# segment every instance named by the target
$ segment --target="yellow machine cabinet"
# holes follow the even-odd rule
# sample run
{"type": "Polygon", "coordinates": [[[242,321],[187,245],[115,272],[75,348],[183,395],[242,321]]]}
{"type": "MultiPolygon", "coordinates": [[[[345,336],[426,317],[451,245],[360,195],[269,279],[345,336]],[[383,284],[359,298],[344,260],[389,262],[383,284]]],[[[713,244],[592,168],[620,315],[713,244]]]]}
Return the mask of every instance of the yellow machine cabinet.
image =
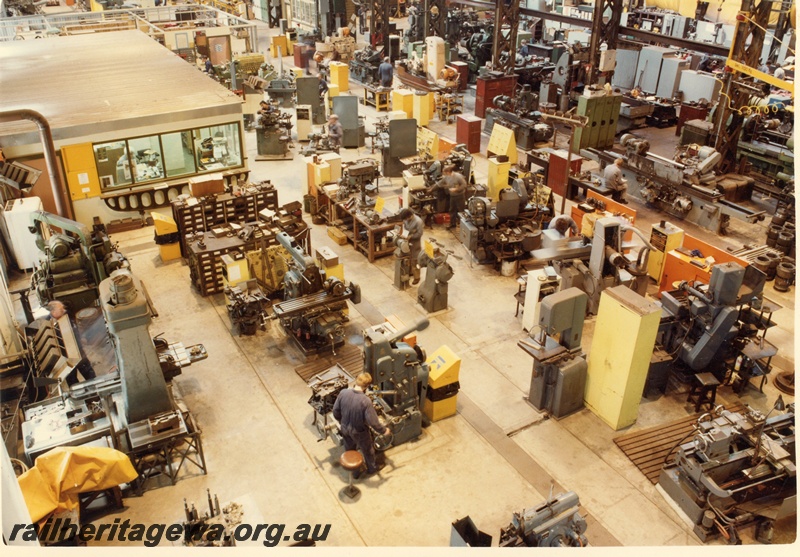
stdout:
{"type": "Polygon", "coordinates": [[[177,224],[172,217],[156,212],[151,212],[155,230],[155,242],[159,247],[161,260],[165,262],[181,258],[180,244],[177,224]]]}
{"type": "Polygon", "coordinates": [[[459,388],[459,375],[461,359],[447,346],[443,345],[428,357],[429,373],[427,395],[423,403],[423,414],[431,421],[437,421],[456,414],[457,410],[457,395],[459,388]]]}
{"type": "Polygon", "coordinates": [[[684,237],[684,230],[665,221],[661,222],[652,226],[650,242],[657,250],[650,252],[648,260],[648,275],[660,284],[664,269],[666,254],[675,249],[682,246],[684,237]]]}
{"type": "Polygon", "coordinates": [[[409,119],[414,117],[413,114],[413,106],[414,92],[407,89],[393,89],[391,95],[391,103],[392,111],[404,111],[409,119]]]}
{"type": "Polygon", "coordinates": [[[331,84],[337,85],[339,94],[349,91],[349,69],[348,64],[333,61],[329,63],[330,79],[331,84]]]}
{"type": "Polygon", "coordinates": [[[499,162],[495,156],[488,159],[488,177],[487,184],[488,190],[487,194],[491,200],[496,201],[499,199],[499,191],[504,188],[508,187],[509,174],[511,165],[511,162],[499,162]]]}
{"type": "Polygon", "coordinates": [[[286,36],[281,35],[271,37],[270,48],[270,54],[272,58],[278,58],[279,56],[283,57],[289,55],[288,48],[288,42],[286,36]],[[278,53],[280,48],[280,54],[278,53]]]}
{"type": "Polygon", "coordinates": [[[416,93],[415,92],[413,100],[413,117],[416,119],[419,126],[426,126],[432,117],[433,111],[431,99],[433,95],[431,92],[422,94],[416,93]]]}
{"type": "Polygon", "coordinates": [[[329,165],[330,169],[330,174],[329,181],[338,182],[342,176],[342,159],[339,154],[332,152],[327,152],[319,155],[320,160],[329,165]]]}
{"type": "Polygon", "coordinates": [[[338,256],[334,251],[324,245],[323,247],[317,248],[315,254],[316,262],[319,268],[325,271],[326,277],[332,278],[336,278],[344,282],[344,273],[343,264],[339,262],[338,256]]]}
{"type": "Polygon", "coordinates": [[[600,300],[594,336],[589,354],[585,395],[585,403],[588,408],[615,430],[629,426],[636,421],[661,316],[661,307],[624,286],[617,286],[603,291],[600,300]]]}

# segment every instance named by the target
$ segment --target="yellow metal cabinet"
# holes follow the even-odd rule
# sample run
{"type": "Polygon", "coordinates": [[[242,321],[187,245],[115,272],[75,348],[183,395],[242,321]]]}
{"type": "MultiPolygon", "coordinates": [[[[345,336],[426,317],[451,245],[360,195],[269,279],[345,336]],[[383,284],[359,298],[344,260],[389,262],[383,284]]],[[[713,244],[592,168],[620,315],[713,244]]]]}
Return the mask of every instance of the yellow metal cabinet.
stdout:
{"type": "Polygon", "coordinates": [[[391,95],[392,111],[404,111],[408,118],[413,118],[413,106],[414,92],[406,89],[394,89],[391,95]]]}
{"type": "Polygon", "coordinates": [[[499,162],[496,157],[488,158],[488,174],[487,185],[489,198],[495,201],[499,200],[499,191],[504,188],[508,187],[509,174],[511,165],[511,162],[499,162]]]}
{"type": "Polygon", "coordinates": [[[342,160],[339,154],[332,152],[327,152],[319,155],[320,160],[326,163],[330,166],[330,176],[328,181],[337,182],[342,178],[342,160]]]}
{"type": "Polygon", "coordinates": [[[61,147],[61,152],[69,191],[72,200],[79,200],[99,196],[101,192],[92,143],[85,143],[61,147]]]}
{"type": "Polygon", "coordinates": [[[349,91],[349,68],[347,64],[339,62],[330,62],[329,67],[331,83],[338,86],[338,90],[340,94],[349,91]]]}
{"type": "Polygon", "coordinates": [[[430,368],[428,380],[428,393],[423,403],[423,412],[429,420],[435,421],[457,414],[457,393],[459,389],[459,376],[461,359],[448,347],[443,345],[428,357],[427,362],[430,368]]]}
{"type": "Polygon", "coordinates": [[[660,320],[661,310],[660,305],[648,300],[624,286],[618,286],[602,291],[594,336],[589,354],[585,398],[586,406],[615,430],[629,426],[636,421],[660,320]]]}
{"type": "Polygon", "coordinates": [[[413,117],[416,119],[419,126],[424,126],[428,124],[432,116],[433,111],[431,99],[433,95],[430,93],[421,95],[419,94],[414,94],[413,105],[413,117]]]}
{"type": "Polygon", "coordinates": [[[288,55],[288,42],[286,36],[279,35],[271,38],[270,49],[270,54],[272,58],[276,58],[279,56],[278,52],[278,48],[280,48],[280,56],[283,57],[288,55]]]}

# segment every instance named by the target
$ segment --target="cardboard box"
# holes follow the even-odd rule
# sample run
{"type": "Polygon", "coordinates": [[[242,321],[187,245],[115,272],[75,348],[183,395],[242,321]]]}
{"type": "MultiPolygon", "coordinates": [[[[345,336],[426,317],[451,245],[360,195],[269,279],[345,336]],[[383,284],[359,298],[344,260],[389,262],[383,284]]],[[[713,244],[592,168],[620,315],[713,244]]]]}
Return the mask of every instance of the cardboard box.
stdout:
{"type": "Polygon", "coordinates": [[[195,197],[201,197],[214,194],[223,193],[225,189],[225,184],[221,173],[215,173],[202,176],[193,177],[189,179],[189,183],[191,195],[195,197]]]}

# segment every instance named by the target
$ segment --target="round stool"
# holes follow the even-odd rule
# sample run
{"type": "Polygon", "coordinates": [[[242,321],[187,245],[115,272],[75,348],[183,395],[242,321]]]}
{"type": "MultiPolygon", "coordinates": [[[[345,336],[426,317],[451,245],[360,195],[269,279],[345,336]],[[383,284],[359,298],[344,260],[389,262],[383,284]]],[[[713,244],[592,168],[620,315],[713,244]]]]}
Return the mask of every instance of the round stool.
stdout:
{"type": "Polygon", "coordinates": [[[364,458],[360,452],[356,450],[349,450],[351,451],[346,451],[340,456],[339,463],[349,474],[349,484],[342,491],[342,493],[351,499],[353,499],[360,495],[360,490],[353,485],[353,473],[356,472],[362,468],[364,464],[364,458]]]}

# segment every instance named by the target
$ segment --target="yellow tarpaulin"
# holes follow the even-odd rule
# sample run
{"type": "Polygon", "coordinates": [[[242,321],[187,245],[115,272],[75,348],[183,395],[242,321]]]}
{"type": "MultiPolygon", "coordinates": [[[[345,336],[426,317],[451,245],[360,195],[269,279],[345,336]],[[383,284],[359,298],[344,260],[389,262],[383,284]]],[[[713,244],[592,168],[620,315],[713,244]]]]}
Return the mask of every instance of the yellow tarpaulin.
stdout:
{"type": "Polygon", "coordinates": [[[130,482],[138,476],[127,455],[117,450],[103,447],[60,447],[47,452],[36,459],[35,466],[18,478],[19,483],[33,522],[38,522],[51,514],[75,510],[79,507],[78,493],[108,489],[123,483],[130,482]]]}

